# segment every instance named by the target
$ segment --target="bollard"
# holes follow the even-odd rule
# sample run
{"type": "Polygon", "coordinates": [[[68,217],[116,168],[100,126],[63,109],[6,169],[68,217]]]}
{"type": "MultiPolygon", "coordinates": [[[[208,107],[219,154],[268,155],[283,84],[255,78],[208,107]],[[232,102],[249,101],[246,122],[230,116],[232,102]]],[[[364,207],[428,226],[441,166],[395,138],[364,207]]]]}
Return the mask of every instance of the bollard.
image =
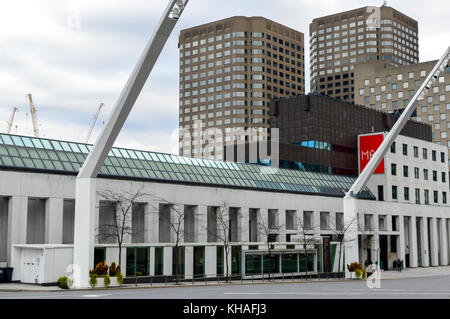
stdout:
{"type": "Polygon", "coordinates": [[[153,280],[153,276],[150,277],[151,280],[150,281],[152,287],[153,280]]]}

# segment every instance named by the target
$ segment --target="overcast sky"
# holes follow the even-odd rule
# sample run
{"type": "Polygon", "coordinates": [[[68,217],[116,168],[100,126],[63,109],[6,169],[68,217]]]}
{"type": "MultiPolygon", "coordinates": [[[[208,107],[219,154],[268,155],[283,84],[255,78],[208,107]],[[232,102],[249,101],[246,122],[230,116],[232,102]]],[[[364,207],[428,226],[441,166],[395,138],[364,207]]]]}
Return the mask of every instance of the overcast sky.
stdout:
{"type": "MultiPolygon", "coordinates": [[[[130,73],[155,27],[168,1],[163,0],[3,0],[0,15],[0,132],[4,132],[13,106],[17,106],[21,110],[16,114],[17,134],[32,135],[33,131],[25,94],[32,93],[38,113],[41,136],[76,141],[83,141],[98,105],[103,101],[105,105],[91,139],[95,141],[102,124],[106,120],[130,73]]],[[[253,16],[263,16],[305,33],[305,48],[308,57],[308,27],[313,18],[369,5],[381,5],[383,1],[329,0],[191,0],[164,49],[117,141],[116,146],[174,153],[178,153],[178,58],[177,37],[181,29],[236,15],[253,16]]],[[[388,1],[388,5],[419,21],[419,46],[421,62],[440,58],[450,41],[450,22],[448,2],[443,0],[397,0],[388,1]]],[[[309,57],[305,70],[309,84],[309,57]]]]}

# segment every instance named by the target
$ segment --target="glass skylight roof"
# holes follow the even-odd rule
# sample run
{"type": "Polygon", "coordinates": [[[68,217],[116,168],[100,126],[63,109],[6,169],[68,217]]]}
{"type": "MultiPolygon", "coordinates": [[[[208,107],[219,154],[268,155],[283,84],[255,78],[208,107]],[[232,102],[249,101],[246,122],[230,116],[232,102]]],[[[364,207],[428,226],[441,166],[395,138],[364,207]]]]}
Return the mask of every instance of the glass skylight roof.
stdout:
{"type": "MultiPolygon", "coordinates": [[[[266,190],[284,192],[307,193],[342,197],[354,182],[354,178],[288,169],[277,169],[269,167],[243,163],[225,162],[183,157],[176,155],[166,154],[112,147],[99,173],[99,177],[115,177],[148,180],[157,180],[178,183],[189,183],[215,185],[221,187],[228,187],[266,190]]],[[[5,134],[0,134],[0,167],[5,169],[42,171],[76,175],[83,164],[93,145],[86,144],[5,134]]],[[[359,198],[375,199],[373,194],[366,188],[360,193],[359,198]]]]}

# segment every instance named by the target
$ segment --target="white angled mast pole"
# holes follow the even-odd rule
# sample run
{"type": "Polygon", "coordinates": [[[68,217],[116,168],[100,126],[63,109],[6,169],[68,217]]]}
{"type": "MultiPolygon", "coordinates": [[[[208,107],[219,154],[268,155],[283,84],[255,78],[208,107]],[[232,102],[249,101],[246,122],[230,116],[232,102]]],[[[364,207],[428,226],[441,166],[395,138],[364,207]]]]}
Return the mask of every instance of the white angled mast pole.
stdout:
{"type": "MultiPolygon", "coordinates": [[[[358,245],[357,195],[366,184],[368,180],[373,173],[388,150],[410,118],[417,106],[425,97],[435,81],[438,79],[440,73],[444,70],[448,63],[450,58],[450,47],[448,47],[445,53],[436,64],[414,96],[400,117],[385,138],[369,162],[359,176],[344,198],[344,219],[346,225],[350,225],[344,237],[345,249],[345,263],[359,262],[358,245]]],[[[346,277],[350,275],[346,268],[346,277]]]]}
{"type": "Polygon", "coordinates": [[[129,78],[109,118],[103,128],[79,173],[76,179],[75,227],[74,234],[73,286],[77,288],[89,287],[89,269],[93,266],[94,254],[95,213],[96,202],[95,179],[104,161],[136,101],[162,50],[189,0],[170,0],[157,27],[129,78]]]}

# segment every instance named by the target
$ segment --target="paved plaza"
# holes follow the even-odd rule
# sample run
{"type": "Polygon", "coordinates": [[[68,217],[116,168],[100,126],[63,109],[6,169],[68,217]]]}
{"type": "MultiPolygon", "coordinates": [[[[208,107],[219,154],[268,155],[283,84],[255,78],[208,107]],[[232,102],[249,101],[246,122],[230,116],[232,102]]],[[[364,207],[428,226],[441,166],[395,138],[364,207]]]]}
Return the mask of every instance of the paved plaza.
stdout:
{"type": "Polygon", "coordinates": [[[252,284],[246,281],[242,284],[238,281],[231,284],[219,284],[210,283],[206,286],[204,283],[188,284],[176,287],[172,285],[155,285],[151,287],[147,284],[127,285],[121,288],[74,290],[61,290],[55,287],[47,287],[19,284],[0,284],[0,299],[18,298],[33,299],[62,298],[62,299],[83,298],[132,299],[153,299],[158,298],[169,299],[318,299],[338,298],[343,299],[372,299],[425,298],[450,299],[450,267],[433,267],[427,268],[408,269],[401,272],[382,272],[382,279],[380,283],[380,288],[368,288],[366,281],[360,280],[326,280],[271,282],[260,282],[252,284]]]}

